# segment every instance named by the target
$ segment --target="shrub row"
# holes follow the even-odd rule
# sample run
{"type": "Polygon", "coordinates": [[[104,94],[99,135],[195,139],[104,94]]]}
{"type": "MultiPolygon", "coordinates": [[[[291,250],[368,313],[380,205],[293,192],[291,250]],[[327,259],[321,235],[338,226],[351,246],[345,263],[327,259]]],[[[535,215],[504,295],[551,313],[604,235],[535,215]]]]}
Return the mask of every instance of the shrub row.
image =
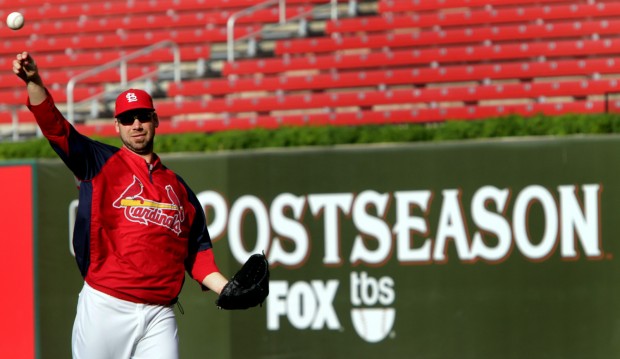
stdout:
{"type": "MultiPolygon", "coordinates": [[[[182,152],[211,152],[227,150],[242,150],[263,148],[307,146],[327,146],[341,144],[358,144],[457,140],[502,137],[529,136],[562,136],[574,134],[607,134],[620,132],[620,116],[612,114],[578,115],[569,114],[560,116],[549,117],[541,115],[531,117],[509,116],[476,121],[449,121],[432,124],[410,124],[354,126],[321,126],[283,127],[272,130],[262,129],[226,131],[207,134],[201,133],[192,133],[176,135],[158,135],[155,142],[155,150],[159,153],[182,152]]],[[[47,158],[57,156],[44,138],[12,143],[0,143],[0,159],[47,158]]],[[[120,141],[116,138],[95,138],[103,142],[119,145],[120,141]]]]}

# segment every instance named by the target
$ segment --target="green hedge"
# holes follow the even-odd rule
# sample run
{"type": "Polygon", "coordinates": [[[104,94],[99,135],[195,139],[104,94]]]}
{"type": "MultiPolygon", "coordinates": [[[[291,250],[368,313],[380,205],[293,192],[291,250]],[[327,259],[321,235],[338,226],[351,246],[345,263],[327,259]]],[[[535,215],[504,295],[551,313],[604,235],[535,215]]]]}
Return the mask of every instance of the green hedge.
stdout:
{"type": "MultiPolygon", "coordinates": [[[[258,129],[238,131],[229,131],[206,134],[196,133],[177,135],[157,135],[154,149],[159,153],[182,152],[212,152],[226,150],[240,150],[273,147],[324,146],[343,144],[356,144],[456,140],[501,137],[530,136],[561,136],[575,134],[607,134],[620,132],[620,116],[612,114],[597,114],[595,115],[566,115],[554,117],[547,117],[542,115],[531,117],[509,116],[476,121],[449,121],[432,124],[414,124],[358,126],[324,126],[284,127],[274,130],[258,129]]],[[[15,143],[0,143],[0,159],[43,158],[56,156],[45,139],[37,139],[15,143]]],[[[118,145],[120,141],[116,138],[96,138],[104,142],[118,145]]]]}

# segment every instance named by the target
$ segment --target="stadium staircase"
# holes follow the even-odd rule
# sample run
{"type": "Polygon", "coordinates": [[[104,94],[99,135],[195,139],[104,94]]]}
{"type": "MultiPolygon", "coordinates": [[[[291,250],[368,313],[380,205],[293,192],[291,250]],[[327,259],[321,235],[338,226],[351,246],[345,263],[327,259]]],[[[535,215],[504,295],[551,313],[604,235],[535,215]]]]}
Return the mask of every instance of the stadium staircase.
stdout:
{"type": "Polygon", "coordinates": [[[601,113],[620,109],[620,1],[508,0],[492,2],[471,0],[239,0],[59,0],[0,0],[0,19],[15,10],[24,13],[27,23],[19,32],[1,26],[0,71],[0,141],[18,140],[38,135],[34,121],[24,104],[26,95],[23,85],[10,70],[15,53],[31,50],[59,107],[81,132],[90,135],[115,135],[111,120],[115,96],[127,87],[145,88],[153,94],[161,121],[160,133],[209,132],[258,127],[273,128],[285,125],[338,125],[432,123],[452,119],[471,120],[515,114],[601,113]]]}

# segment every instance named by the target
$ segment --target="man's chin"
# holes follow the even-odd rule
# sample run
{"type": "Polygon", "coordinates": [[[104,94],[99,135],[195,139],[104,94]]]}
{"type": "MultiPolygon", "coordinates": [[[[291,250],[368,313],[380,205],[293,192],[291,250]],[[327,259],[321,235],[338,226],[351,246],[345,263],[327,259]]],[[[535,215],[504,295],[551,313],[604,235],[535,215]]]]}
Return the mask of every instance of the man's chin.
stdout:
{"type": "Polygon", "coordinates": [[[152,153],[153,148],[152,146],[145,142],[137,142],[139,143],[133,142],[135,143],[125,143],[125,145],[128,149],[137,154],[143,155],[152,153]]]}
{"type": "Polygon", "coordinates": [[[152,146],[142,145],[144,146],[138,146],[134,147],[134,152],[138,153],[139,154],[150,154],[152,151],[152,146]]]}

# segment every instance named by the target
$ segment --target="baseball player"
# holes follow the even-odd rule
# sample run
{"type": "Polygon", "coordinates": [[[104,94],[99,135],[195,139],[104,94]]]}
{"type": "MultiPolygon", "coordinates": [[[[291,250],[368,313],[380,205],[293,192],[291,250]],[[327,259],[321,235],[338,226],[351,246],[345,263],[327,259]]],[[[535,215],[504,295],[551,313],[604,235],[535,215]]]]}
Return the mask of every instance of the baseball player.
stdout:
{"type": "Polygon", "coordinates": [[[173,308],[182,287],[186,270],[205,289],[220,294],[229,281],[219,272],[216,264],[202,206],[184,180],[164,166],[153,150],[153,141],[159,121],[151,97],[145,91],[130,89],[120,94],[116,101],[114,126],[123,144],[120,148],[94,141],[78,133],[57,108],[51,95],[45,87],[33,58],[26,51],[17,55],[13,63],[13,72],[27,84],[28,105],[43,133],[53,148],[79,181],[79,204],[73,242],[78,266],[85,282],[79,296],[72,336],[73,358],[97,359],[150,358],[178,358],[177,326],[173,308]]]}

